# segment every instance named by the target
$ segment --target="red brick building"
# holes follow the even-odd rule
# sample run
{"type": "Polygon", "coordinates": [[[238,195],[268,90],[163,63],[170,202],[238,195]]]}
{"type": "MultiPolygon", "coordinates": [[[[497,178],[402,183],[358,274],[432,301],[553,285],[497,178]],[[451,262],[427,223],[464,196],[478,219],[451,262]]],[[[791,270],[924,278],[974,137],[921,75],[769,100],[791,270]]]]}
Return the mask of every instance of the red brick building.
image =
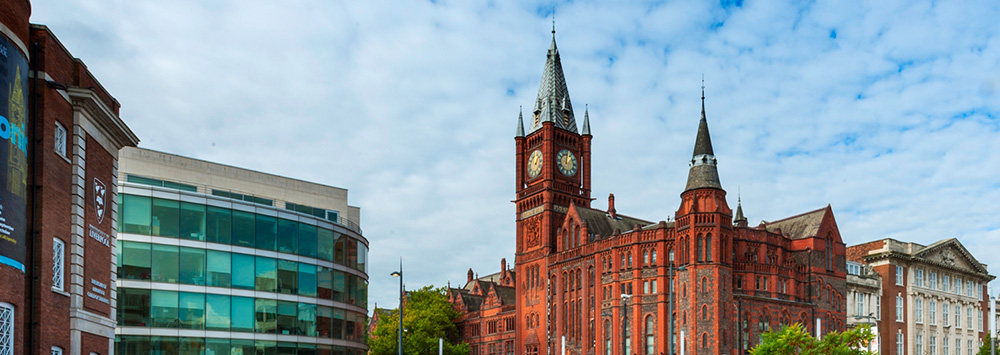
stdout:
{"type": "Polygon", "coordinates": [[[462,288],[449,288],[449,300],[461,315],[456,324],[461,339],[470,345],[471,354],[500,355],[513,355],[515,351],[516,321],[516,292],[514,271],[507,268],[506,260],[502,258],[500,272],[482,277],[474,276],[473,270],[469,268],[466,283],[462,288]]]}
{"type": "Polygon", "coordinates": [[[0,237],[0,354],[113,354],[115,316],[115,254],[117,153],[124,146],[136,146],[138,139],[118,116],[119,104],[101,85],[80,60],[72,56],[45,25],[29,25],[30,5],[27,0],[0,0],[0,100],[0,132],[0,157],[5,163],[0,180],[3,226],[0,237]]]}
{"type": "Polygon", "coordinates": [[[734,215],[720,181],[703,104],[692,157],[671,159],[680,166],[686,159],[690,172],[684,189],[675,184],[683,200],[673,216],[661,216],[654,222],[617,213],[613,194],[604,209],[591,208],[591,132],[587,110],[579,131],[553,37],[536,101],[528,119],[528,127],[519,116],[516,138],[516,261],[513,275],[514,311],[503,296],[504,281],[485,282],[472,278],[462,290],[452,291],[454,303],[466,312],[461,322],[469,326],[462,337],[474,347],[473,355],[494,354],[490,349],[503,345],[506,354],[510,333],[483,334],[482,326],[497,319],[498,315],[516,314],[513,352],[519,355],[561,355],[563,335],[567,354],[668,354],[668,302],[673,301],[673,332],[677,337],[674,354],[683,346],[688,354],[741,354],[760,341],[760,333],[783,324],[803,323],[812,333],[846,329],[845,250],[831,206],[750,227],[739,204],[734,215]],[[684,270],[674,271],[674,297],[668,300],[668,260],[684,270]]]}

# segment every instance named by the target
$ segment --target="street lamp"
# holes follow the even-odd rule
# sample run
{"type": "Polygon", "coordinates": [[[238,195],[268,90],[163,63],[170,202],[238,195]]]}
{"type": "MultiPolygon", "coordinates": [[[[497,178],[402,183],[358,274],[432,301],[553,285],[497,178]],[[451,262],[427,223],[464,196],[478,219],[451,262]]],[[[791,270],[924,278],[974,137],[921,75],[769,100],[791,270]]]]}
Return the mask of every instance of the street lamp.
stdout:
{"type": "Polygon", "coordinates": [[[402,269],[402,264],[400,259],[400,264],[399,271],[392,272],[391,276],[399,278],[400,282],[400,299],[398,312],[399,314],[399,324],[397,343],[397,355],[403,355],[402,348],[403,324],[403,301],[404,293],[402,269]]]}
{"type": "Polygon", "coordinates": [[[627,332],[627,326],[628,319],[626,307],[626,302],[632,295],[623,293],[621,296],[622,300],[621,304],[622,308],[622,337],[621,351],[620,355],[628,355],[626,350],[627,332]]]}
{"type": "MultiPolygon", "coordinates": [[[[877,325],[875,321],[874,313],[870,313],[867,315],[858,315],[854,317],[856,320],[867,319],[865,320],[870,320],[872,322],[870,324],[877,325]]],[[[869,341],[866,346],[866,350],[871,351],[871,341],[869,341]]],[[[869,324],[870,323],[866,322],[865,324],[869,324]]]]}
{"type": "Polygon", "coordinates": [[[679,271],[686,271],[686,267],[682,266],[675,268],[673,265],[673,254],[671,251],[667,275],[668,277],[668,331],[668,337],[667,341],[668,349],[667,355],[674,355],[674,351],[673,347],[674,341],[674,329],[673,306],[673,299],[675,294],[675,290],[673,285],[672,278],[674,270],[679,271]]]}

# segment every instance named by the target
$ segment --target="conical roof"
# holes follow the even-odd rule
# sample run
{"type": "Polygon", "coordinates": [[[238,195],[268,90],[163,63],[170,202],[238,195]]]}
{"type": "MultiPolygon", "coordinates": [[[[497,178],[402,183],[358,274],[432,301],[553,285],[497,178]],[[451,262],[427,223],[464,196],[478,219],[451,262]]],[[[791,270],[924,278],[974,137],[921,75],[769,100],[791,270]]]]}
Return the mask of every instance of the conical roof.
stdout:
{"type": "Polygon", "coordinates": [[[528,134],[539,130],[544,122],[553,122],[555,126],[575,133],[578,132],[566,83],[553,31],[552,41],[547,53],[547,57],[537,97],[532,111],[533,115],[529,127],[528,134]]]}
{"type": "Polygon", "coordinates": [[[712,146],[705,112],[704,97],[704,89],[703,89],[701,117],[694,147],[692,159],[689,163],[690,166],[688,179],[685,191],[700,188],[713,188],[722,189],[721,183],[718,174],[717,163],[712,146]]]}

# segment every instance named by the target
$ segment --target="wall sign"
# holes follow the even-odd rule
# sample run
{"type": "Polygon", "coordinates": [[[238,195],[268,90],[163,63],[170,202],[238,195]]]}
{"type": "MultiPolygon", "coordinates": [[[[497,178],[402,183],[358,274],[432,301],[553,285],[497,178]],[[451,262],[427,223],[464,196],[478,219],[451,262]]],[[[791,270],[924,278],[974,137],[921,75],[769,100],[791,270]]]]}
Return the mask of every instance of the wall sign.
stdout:
{"type": "Polygon", "coordinates": [[[26,135],[28,122],[27,105],[28,64],[26,56],[4,36],[0,33],[0,163],[0,228],[0,263],[11,266],[23,272],[26,253],[26,239],[27,146],[28,140],[26,135]]]}

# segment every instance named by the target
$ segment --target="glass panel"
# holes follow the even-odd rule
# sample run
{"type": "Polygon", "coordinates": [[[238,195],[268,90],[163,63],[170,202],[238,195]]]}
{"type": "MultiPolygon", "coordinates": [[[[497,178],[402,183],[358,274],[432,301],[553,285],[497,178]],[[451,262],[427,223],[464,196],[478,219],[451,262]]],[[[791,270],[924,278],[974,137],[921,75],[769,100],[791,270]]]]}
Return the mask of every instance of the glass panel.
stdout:
{"type": "Polygon", "coordinates": [[[205,285],[206,250],[202,249],[180,247],[179,282],[184,283],[198,285],[205,285]]]}
{"type": "Polygon", "coordinates": [[[356,328],[356,317],[353,312],[347,312],[344,323],[344,339],[349,340],[357,340],[355,328],[356,328]]]}
{"type": "Polygon", "coordinates": [[[178,271],[179,250],[179,246],[173,246],[154,244],[152,247],[152,281],[158,282],[178,283],[178,271]]]}
{"type": "Polygon", "coordinates": [[[317,232],[317,240],[318,258],[328,261],[334,261],[333,253],[334,251],[334,232],[331,230],[319,228],[317,232]]]}
{"type": "Polygon", "coordinates": [[[241,354],[238,352],[232,352],[230,348],[230,339],[207,338],[205,344],[205,355],[213,355],[236,354],[241,354]]]}
{"type": "Polygon", "coordinates": [[[335,244],[334,258],[335,258],[334,262],[338,264],[345,265],[345,243],[348,238],[339,233],[335,233],[334,237],[336,241],[335,244]]]}
{"type": "Polygon", "coordinates": [[[318,354],[317,350],[317,346],[313,344],[304,344],[300,343],[297,348],[298,348],[296,355],[316,355],[318,354]]]}
{"type": "Polygon", "coordinates": [[[152,235],[174,237],[178,237],[179,233],[179,201],[153,198],[152,205],[152,235]]]}
{"type": "Polygon", "coordinates": [[[132,233],[149,235],[151,230],[152,213],[151,198],[147,197],[130,195],[123,195],[121,208],[123,217],[121,230],[126,233],[132,233]]]}
{"type": "Polygon", "coordinates": [[[228,252],[209,250],[207,252],[207,270],[208,286],[227,287],[225,288],[231,287],[232,283],[231,266],[232,261],[231,254],[228,252]]]}
{"type": "Polygon", "coordinates": [[[218,330],[229,331],[230,329],[231,308],[230,296],[226,295],[206,294],[206,317],[205,328],[209,330],[218,330]]]}
{"type": "Polygon", "coordinates": [[[270,341],[256,340],[255,343],[256,350],[255,355],[277,355],[277,343],[274,341],[270,341]]]}
{"type": "Polygon", "coordinates": [[[255,299],[255,328],[257,333],[275,333],[277,326],[277,300],[255,299]]]}
{"type": "Polygon", "coordinates": [[[151,350],[150,354],[175,354],[179,353],[178,341],[177,337],[155,336],[150,338],[152,352],[151,350]]]}
{"type": "Polygon", "coordinates": [[[368,285],[367,281],[360,277],[356,277],[355,280],[357,281],[356,296],[355,300],[357,300],[356,304],[360,307],[367,308],[367,291],[368,285]]]}
{"type": "Polygon", "coordinates": [[[253,213],[236,210],[232,210],[232,244],[238,246],[251,247],[251,248],[255,246],[255,216],[253,213]]]}
{"type": "Polygon", "coordinates": [[[333,339],[344,339],[343,328],[344,330],[345,315],[345,311],[340,309],[333,309],[332,335],[333,339]]]}
{"type": "Polygon", "coordinates": [[[206,209],[205,205],[185,202],[181,202],[180,209],[180,237],[182,238],[201,241],[205,241],[206,225],[206,209]]]}
{"type": "Polygon", "coordinates": [[[179,326],[178,321],[178,293],[175,291],[151,290],[151,312],[152,326],[162,328],[176,328],[179,326]]]}
{"type": "Polygon", "coordinates": [[[332,338],[332,330],[331,330],[333,314],[333,309],[330,307],[322,306],[318,306],[316,316],[316,320],[317,336],[325,338],[332,338]]]}
{"type": "Polygon", "coordinates": [[[333,274],[333,270],[329,268],[320,266],[317,273],[317,297],[323,299],[332,299],[333,274]]]}
{"type": "Polygon", "coordinates": [[[314,304],[302,303],[298,303],[298,320],[297,327],[300,335],[315,337],[316,335],[316,320],[317,306],[314,304]]]}
{"type": "Polygon", "coordinates": [[[357,261],[358,249],[357,247],[358,243],[355,239],[346,238],[345,243],[346,260],[344,265],[348,266],[352,268],[357,268],[357,261]]]}
{"type": "MultiPolygon", "coordinates": [[[[237,355],[250,355],[254,354],[255,350],[255,344],[254,340],[232,339],[230,340],[231,348],[228,354],[237,355]]],[[[219,353],[222,354],[227,354],[225,353],[219,353]]]]}
{"type": "Polygon", "coordinates": [[[297,262],[284,260],[279,260],[278,262],[277,281],[279,293],[290,294],[297,294],[297,279],[298,269],[297,262]]]}
{"type": "Polygon", "coordinates": [[[208,206],[206,220],[206,237],[207,241],[216,243],[231,244],[232,228],[232,212],[230,209],[212,206],[208,206]]]}
{"type": "Polygon", "coordinates": [[[298,233],[298,223],[294,221],[283,219],[279,219],[278,222],[278,246],[278,251],[288,253],[295,254],[297,253],[298,233]]]}
{"type": "Polygon", "coordinates": [[[135,242],[123,241],[120,252],[122,261],[119,266],[118,274],[120,278],[127,279],[149,280],[151,277],[151,244],[135,242]]]}
{"type": "Polygon", "coordinates": [[[255,331],[254,325],[255,307],[255,303],[254,298],[233,296],[231,298],[232,307],[231,316],[231,331],[251,332],[255,331]]]}
{"type": "Polygon", "coordinates": [[[295,302],[277,301],[277,322],[278,334],[284,334],[291,335],[300,334],[300,333],[296,326],[297,318],[297,303],[295,302]]]}
{"type": "Polygon", "coordinates": [[[255,290],[259,291],[276,292],[276,275],[277,263],[275,259],[271,258],[256,256],[255,290]]]}
{"type": "Polygon", "coordinates": [[[281,342],[277,344],[277,355],[296,355],[296,351],[297,347],[295,343],[289,343],[281,342]]]}
{"type": "Polygon", "coordinates": [[[205,294],[199,293],[180,292],[178,297],[180,328],[185,329],[204,329],[205,313],[205,294]]]}
{"type": "Polygon", "coordinates": [[[118,288],[118,324],[124,326],[135,326],[144,327],[149,326],[151,306],[150,301],[150,290],[122,288],[118,288]]]}
{"type": "Polygon", "coordinates": [[[277,228],[277,218],[263,215],[256,215],[256,248],[275,251],[276,250],[277,228]]]}
{"type": "Polygon", "coordinates": [[[315,258],[317,257],[317,227],[308,224],[300,223],[299,225],[298,240],[298,254],[303,256],[315,258]]]}
{"type": "Polygon", "coordinates": [[[357,277],[353,275],[347,275],[347,286],[348,288],[346,294],[347,299],[345,301],[346,303],[357,305],[357,277]]]}
{"type": "Polygon", "coordinates": [[[300,263],[298,266],[298,294],[303,296],[316,297],[317,295],[317,270],[315,265],[310,264],[300,263]]]}
{"type": "Polygon", "coordinates": [[[151,354],[152,339],[147,336],[118,336],[116,339],[115,350],[116,354],[126,355],[137,354],[151,354]]]}
{"type": "Polygon", "coordinates": [[[345,273],[341,271],[333,270],[333,296],[332,298],[334,301],[345,302],[345,294],[347,287],[347,279],[345,273]]]}
{"type": "Polygon", "coordinates": [[[179,337],[179,355],[199,355],[204,354],[204,350],[205,346],[204,338],[179,337]]]}
{"type": "Polygon", "coordinates": [[[232,262],[232,285],[234,288],[253,289],[255,288],[255,256],[243,254],[235,253],[231,254],[232,262]]]}
{"type": "Polygon", "coordinates": [[[367,259],[368,247],[363,244],[359,242],[358,245],[358,253],[357,258],[358,262],[357,269],[363,272],[367,272],[367,259]]]}

